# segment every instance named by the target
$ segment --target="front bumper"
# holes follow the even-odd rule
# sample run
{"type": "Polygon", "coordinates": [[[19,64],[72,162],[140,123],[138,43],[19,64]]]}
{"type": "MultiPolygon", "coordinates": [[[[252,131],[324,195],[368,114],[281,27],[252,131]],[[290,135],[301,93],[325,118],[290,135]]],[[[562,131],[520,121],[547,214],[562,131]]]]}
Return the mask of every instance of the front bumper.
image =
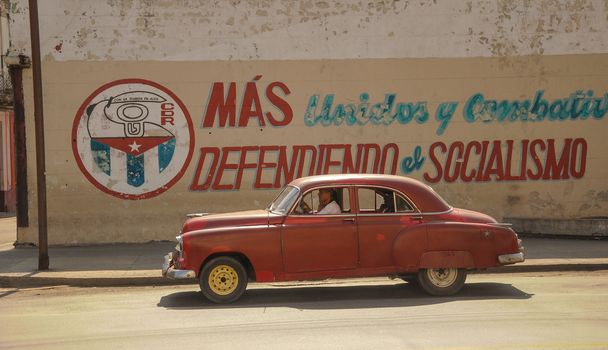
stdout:
{"type": "Polygon", "coordinates": [[[504,264],[512,264],[522,262],[525,260],[524,253],[522,252],[518,252],[520,253],[507,254],[498,256],[498,259],[499,263],[504,264]]]}
{"type": "Polygon", "coordinates": [[[162,266],[162,276],[172,279],[188,279],[196,277],[195,271],[191,270],[187,270],[175,269],[173,265],[173,253],[170,253],[164,256],[164,262],[162,266]]]}

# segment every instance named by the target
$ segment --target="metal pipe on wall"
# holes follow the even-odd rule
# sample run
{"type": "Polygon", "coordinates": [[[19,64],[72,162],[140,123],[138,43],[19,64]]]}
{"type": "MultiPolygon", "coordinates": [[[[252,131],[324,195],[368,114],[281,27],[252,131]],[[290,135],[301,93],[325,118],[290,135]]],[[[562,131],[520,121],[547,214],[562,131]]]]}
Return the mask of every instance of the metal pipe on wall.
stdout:
{"type": "Polygon", "coordinates": [[[24,100],[22,78],[23,66],[18,65],[9,65],[9,72],[11,77],[13,89],[14,128],[15,162],[16,183],[17,187],[16,192],[16,215],[17,227],[29,227],[28,206],[27,160],[25,122],[24,100]]]}

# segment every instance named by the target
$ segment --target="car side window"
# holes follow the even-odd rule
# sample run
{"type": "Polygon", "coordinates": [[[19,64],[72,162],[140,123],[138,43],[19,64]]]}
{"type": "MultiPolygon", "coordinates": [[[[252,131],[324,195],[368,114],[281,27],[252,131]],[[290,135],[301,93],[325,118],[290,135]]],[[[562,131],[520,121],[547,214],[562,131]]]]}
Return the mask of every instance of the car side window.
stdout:
{"type": "Polygon", "coordinates": [[[371,188],[362,187],[357,189],[358,200],[359,204],[359,211],[362,213],[388,213],[409,212],[413,211],[413,207],[407,199],[391,190],[380,188],[369,187],[371,188]]]}
{"type": "Polygon", "coordinates": [[[294,210],[294,214],[298,214],[299,215],[303,214],[312,213],[312,208],[317,208],[319,204],[314,202],[317,201],[317,197],[313,196],[313,191],[311,191],[305,194],[304,194],[302,198],[294,210]]]}
{"type": "Polygon", "coordinates": [[[395,193],[395,197],[396,211],[399,212],[413,212],[414,210],[413,206],[406,199],[400,195],[395,193]]]}
{"type": "Polygon", "coordinates": [[[300,215],[334,215],[347,214],[351,213],[349,193],[348,187],[336,187],[334,188],[322,188],[313,190],[305,193],[300,201],[293,210],[293,214],[300,215]]]}
{"type": "Polygon", "coordinates": [[[380,207],[384,202],[383,198],[376,193],[375,189],[371,188],[357,188],[359,207],[360,212],[367,213],[375,213],[380,207]]]}

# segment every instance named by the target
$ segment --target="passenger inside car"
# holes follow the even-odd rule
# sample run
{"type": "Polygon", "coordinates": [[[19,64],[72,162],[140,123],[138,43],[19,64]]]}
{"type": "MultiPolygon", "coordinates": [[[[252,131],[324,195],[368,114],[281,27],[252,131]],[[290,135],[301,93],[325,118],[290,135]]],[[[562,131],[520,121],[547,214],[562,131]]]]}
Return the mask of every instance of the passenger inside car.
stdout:
{"type": "Polygon", "coordinates": [[[358,188],[357,192],[358,194],[359,207],[361,213],[405,213],[414,211],[413,207],[402,195],[398,194],[391,190],[383,188],[358,188]]]}
{"type": "Polygon", "coordinates": [[[394,213],[395,211],[393,197],[393,192],[388,190],[379,189],[375,192],[382,198],[382,202],[376,211],[376,212],[381,213],[394,213]]]}

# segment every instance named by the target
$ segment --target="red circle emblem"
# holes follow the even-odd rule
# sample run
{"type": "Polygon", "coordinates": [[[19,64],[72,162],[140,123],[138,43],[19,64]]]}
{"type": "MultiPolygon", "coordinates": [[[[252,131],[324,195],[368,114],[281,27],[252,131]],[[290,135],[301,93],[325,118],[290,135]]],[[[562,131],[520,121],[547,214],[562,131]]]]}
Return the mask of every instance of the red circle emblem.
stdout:
{"type": "Polygon", "coordinates": [[[183,102],[171,91],[158,83],[141,79],[123,79],[108,83],[95,90],[81,105],[75,117],[72,130],[72,148],[78,166],[87,179],[100,190],[122,199],[144,199],[156,196],[173,186],[183,175],[191,159],[194,148],[194,132],[192,120],[183,102]]]}

